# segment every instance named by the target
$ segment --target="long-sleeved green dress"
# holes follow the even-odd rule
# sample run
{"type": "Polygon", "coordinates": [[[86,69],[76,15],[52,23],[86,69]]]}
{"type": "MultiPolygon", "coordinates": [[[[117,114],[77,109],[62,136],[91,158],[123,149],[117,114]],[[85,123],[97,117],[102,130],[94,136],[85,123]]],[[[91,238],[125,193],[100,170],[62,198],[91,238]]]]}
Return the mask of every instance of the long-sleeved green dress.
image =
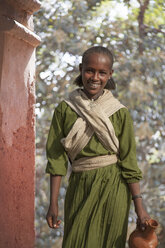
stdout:
{"type": "MultiPolygon", "coordinates": [[[[131,198],[127,183],[134,183],[139,181],[142,177],[141,172],[137,165],[136,156],[136,148],[133,129],[132,120],[128,111],[126,108],[122,108],[110,117],[119,143],[120,159],[116,164],[112,164],[108,166],[88,171],[78,172],[72,172],[69,179],[69,183],[65,199],[64,228],[63,248],[125,248],[128,220],[128,215],[130,206],[131,198]]],[[[78,116],[63,100],[55,110],[50,129],[46,146],[48,162],[46,172],[55,175],[66,175],[67,171],[68,161],[67,155],[60,141],[64,137],[66,137],[72,127],[78,116]]],[[[77,155],[76,159],[93,156],[99,156],[109,154],[113,154],[113,152],[107,151],[100,142],[95,134],[94,134],[89,142],[83,150],[77,155]]]]}

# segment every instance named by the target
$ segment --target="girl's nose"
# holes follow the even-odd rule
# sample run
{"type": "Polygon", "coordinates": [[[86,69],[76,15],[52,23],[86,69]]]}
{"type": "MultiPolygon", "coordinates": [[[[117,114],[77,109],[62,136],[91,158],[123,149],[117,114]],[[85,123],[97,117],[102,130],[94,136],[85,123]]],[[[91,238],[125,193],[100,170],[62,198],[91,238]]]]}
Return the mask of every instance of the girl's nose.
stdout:
{"type": "Polygon", "coordinates": [[[94,80],[98,80],[99,78],[99,73],[98,72],[94,72],[93,75],[92,79],[94,80]]]}

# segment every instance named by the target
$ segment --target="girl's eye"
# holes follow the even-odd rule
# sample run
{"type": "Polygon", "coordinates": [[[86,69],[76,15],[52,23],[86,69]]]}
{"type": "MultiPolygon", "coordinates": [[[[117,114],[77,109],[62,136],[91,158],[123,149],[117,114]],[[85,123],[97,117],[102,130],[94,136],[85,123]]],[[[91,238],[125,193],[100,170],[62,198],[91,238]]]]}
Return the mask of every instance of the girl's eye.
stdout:
{"type": "Polygon", "coordinates": [[[106,72],[103,71],[99,73],[102,75],[106,75],[106,72]]]}
{"type": "Polygon", "coordinates": [[[87,69],[86,71],[87,73],[91,73],[94,72],[90,69],[87,69]]]}

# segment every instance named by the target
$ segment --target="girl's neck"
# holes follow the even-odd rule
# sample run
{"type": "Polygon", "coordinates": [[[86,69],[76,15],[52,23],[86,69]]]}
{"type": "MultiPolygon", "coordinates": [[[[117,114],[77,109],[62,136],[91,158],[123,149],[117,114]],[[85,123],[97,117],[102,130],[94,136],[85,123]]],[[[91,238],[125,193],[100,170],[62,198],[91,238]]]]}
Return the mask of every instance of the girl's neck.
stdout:
{"type": "Polygon", "coordinates": [[[83,88],[84,93],[85,93],[90,100],[96,100],[103,94],[104,90],[103,90],[99,92],[97,92],[99,93],[95,95],[91,95],[87,92],[89,91],[85,91],[87,90],[83,88]]]}

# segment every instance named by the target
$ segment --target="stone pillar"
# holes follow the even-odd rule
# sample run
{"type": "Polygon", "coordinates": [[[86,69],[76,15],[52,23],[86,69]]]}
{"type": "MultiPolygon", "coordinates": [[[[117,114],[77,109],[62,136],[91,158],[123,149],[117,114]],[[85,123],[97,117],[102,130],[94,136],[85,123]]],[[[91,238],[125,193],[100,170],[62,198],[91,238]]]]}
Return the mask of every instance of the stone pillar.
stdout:
{"type": "Polygon", "coordinates": [[[34,116],[35,92],[34,88],[35,78],[35,47],[40,43],[40,39],[33,31],[33,25],[32,14],[41,7],[39,0],[0,0],[0,248],[34,248],[35,233],[34,226],[34,200],[35,196],[34,192],[35,162],[35,114],[34,116]]]}

